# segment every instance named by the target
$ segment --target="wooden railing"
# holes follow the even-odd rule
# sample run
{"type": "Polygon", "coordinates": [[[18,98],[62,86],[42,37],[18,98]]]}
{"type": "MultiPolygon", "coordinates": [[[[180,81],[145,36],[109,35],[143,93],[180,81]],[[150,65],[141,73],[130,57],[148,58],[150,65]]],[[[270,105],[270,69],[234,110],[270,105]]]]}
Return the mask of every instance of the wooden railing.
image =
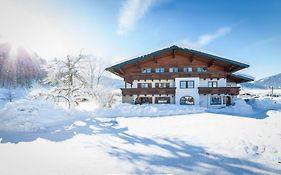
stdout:
{"type": "Polygon", "coordinates": [[[137,95],[144,94],[142,95],[151,94],[151,95],[158,94],[175,94],[175,88],[173,87],[169,88],[121,88],[122,94],[123,95],[137,95]]]}
{"type": "Polygon", "coordinates": [[[225,78],[227,77],[227,73],[223,72],[164,72],[162,73],[135,73],[127,74],[124,76],[124,80],[127,82],[131,82],[134,80],[152,80],[171,79],[188,77],[192,77],[207,78],[225,78]]]}
{"type": "Polygon", "coordinates": [[[238,87],[198,87],[198,90],[199,94],[222,94],[237,95],[239,94],[240,88],[238,87]]]}

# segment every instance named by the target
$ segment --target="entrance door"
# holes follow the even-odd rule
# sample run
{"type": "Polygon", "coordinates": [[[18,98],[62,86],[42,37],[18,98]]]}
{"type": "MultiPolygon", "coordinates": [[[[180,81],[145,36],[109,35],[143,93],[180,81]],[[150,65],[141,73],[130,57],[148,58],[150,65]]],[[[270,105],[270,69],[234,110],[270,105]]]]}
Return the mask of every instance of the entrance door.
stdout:
{"type": "Polygon", "coordinates": [[[231,97],[230,96],[226,96],[226,106],[230,106],[231,104],[231,97]]]}

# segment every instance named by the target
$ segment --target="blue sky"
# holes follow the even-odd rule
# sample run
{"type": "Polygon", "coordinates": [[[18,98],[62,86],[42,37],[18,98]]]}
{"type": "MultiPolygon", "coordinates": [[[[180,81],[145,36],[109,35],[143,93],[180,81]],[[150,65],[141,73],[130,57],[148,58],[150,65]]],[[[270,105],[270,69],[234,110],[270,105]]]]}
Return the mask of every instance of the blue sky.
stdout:
{"type": "Polygon", "coordinates": [[[154,50],[175,44],[205,50],[250,64],[250,68],[244,72],[260,78],[281,72],[279,68],[281,64],[281,1],[277,0],[208,0],[94,0],[43,0],[39,1],[31,0],[0,0],[0,41],[7,41],[27,47],[47,59],[55,57],[63,57],[69,53],[78,53],[83,47],[85,52],[93,54],[103,58],[108,64],[154,50]]]}

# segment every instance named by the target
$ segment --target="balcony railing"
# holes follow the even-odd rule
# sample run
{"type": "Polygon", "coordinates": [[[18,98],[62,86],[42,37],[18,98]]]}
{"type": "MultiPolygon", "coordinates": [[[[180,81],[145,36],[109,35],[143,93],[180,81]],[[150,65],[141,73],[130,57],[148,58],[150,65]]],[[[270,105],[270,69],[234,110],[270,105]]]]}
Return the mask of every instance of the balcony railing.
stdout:
{"type": "Polygon", "coordinates": [[[199,94],[222,94],[237,95],[239,94],[240,88],[238,87],[198,87],[198,90],[199,94]]]}
{"type": "Polygon", "coordinates": [[[123,95],[142,95],[140,94],[146,95],[151,94],[149,95],[162,94],[173,94],[174,96],[175,92],[175,87],[170,87],[172,88],[121,88],[122,94],[123,95]]]}
{"type": "Polygon", "coordinates": [[[128,74],[124,76],[124,80],[127,82],[131,82],[134,80],[154,80],[169,79],[182,78],[186,77],[190,77],[209,78],[225,78],[227,77],[227,73],[221,72],[165,72],[161,73],[134,73],[128,74]]]}

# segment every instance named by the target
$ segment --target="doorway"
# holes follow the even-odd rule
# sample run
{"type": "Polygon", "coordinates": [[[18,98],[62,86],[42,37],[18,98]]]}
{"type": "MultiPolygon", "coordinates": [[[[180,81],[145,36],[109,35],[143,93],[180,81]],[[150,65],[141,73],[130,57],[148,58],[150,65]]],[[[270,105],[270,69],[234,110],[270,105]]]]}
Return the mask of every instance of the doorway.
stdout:
{"type": "Polygon", "coordinates": [[[232,104],[231,101],[231,96],[226,96],[226,106],[230,106],[232,104]]]}

